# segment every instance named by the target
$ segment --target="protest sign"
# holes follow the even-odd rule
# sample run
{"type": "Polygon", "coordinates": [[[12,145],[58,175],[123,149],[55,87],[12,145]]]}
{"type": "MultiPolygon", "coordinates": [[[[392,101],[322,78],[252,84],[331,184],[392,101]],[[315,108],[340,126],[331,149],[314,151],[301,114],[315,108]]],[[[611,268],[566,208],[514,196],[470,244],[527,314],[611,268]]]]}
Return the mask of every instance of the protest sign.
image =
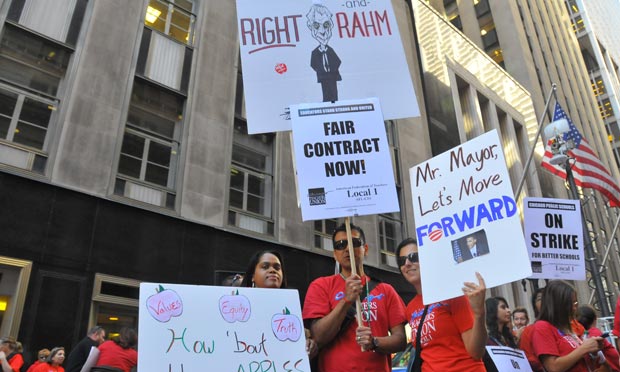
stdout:
{"type": "Polygon", "coordinates": [[[220,287],[169,284],[142,283],[140,287],[139,310],[139,331],[140,339],[138,372],[194,372],[207,370],[244,372],[285,370],[310,371],[305,345],[305,337],[298,292],[296,290],[220,287]]]}
{"type": "Polygon", "coordinates": [[[578,200],[557,199],[528,197],[524,199],[524,212],[525,236],[532,268],[532,278],[539,279],[553,279],[586,280],[583,239],[583,228],[580,205],[578,200]]]}
{"type": "Polygon", "coordinates": [[[340,101],[336,104],[327,103],[304,104],[291,106],[291,116],[293,124],[293,137],[302,217],[303,221],[392,212],[399,210],[391,158],[379,101],[375,99],[361,99],[363,100],[340,101]]]}
{"type": "Polygon", "coordinates": [[[509,347],[499,346],[486,346],[486,350],[496,367],[496,371],[509,372],[513,371],[518,372],[532,372],[531,367],[523,351],[518,349],[514,349],[509,347]]]}
{"type": "Polygon", "coordinates": [[[462,295],[463,281],[477,282],[475,272],[481,273],[488,287],[492,287],[524,278],[531,274],[529,261],[518,212],[497,131],[492,130],[410,169],[414,213],[419,251],[424,301],[428,304],[462,295]]]}
{"type": "Polygon", "coordinates": [[[384,107],[384,119],[392,119],[419,116],[419,110],[395,17],[390,0],[352,1],[325,0],[321,1],[299,0],[237,0],[237,11],[245,102],[249,133],[257,133],[290,130],[289,107],[294,104],[322,101],[326,102],[371,97],[379,97],[384,107]]]}

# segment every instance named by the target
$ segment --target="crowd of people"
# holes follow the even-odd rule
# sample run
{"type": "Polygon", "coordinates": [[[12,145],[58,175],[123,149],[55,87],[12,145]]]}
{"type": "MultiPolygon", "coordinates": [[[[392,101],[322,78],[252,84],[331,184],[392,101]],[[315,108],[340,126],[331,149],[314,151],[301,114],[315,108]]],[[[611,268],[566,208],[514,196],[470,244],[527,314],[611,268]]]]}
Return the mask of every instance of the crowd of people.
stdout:
{"type": "MultiPolygon", "coordinates": [[[[315,279],[308,288],[302,310],[306,334],[306,351],[313,362],[313,371],[326,372],[357,371],[390,372],[392,354],[406,349],[408,337],[412,345],[408,372],[491,372],[499,371],[486,346],[506,347],[523,351],[534,372],[620,372],[620,355],[596,326],[596,311],[590,306],[578,306],[576,291],[567,281],[553,280],[532,294],[534,318],[532,323],[526,308],[519,307],[511,311],[508,301],[501,297],[486,298],[486,285],[482,276],[476,272],[477,282],[463,282],[463,296],[430,304],[424,304],[417,242],[409,237],[399,244],[396,251],[396,258],[401,274],[415,289],[415,297],[406,305],[390,284],[377,282],[364,273],[364,259],[370,251],[363,230],[353,224],[349,226],[354,255],[353,261],[348,250],[347,227],[343,223],[332,234],[333,256],[339,267],[338,274],[315,279]],[[406,335],[405,324],[410,326],[411,334],[406,335]],[[355,309],[358,298],[362,309],[355,309]]],[[[79,372],[92,357],[91,348],[97,348],[99,352],[91,372],[133,372],[137,365],[137,332],[132,328],[123,328],[112,340],[106,341],[106,331],[98,326],[90,329],[85,337],[72,349],[67,358],[66,372],[79,372]]],[[[228,277],[226,285],[262,288],[287,288],[287,280],[282,257],[277,251],[265,250],[253,255],[244,274],[228,277]]],[[[6,337],[0,341],[0,372],[24,372],[24,360],[19,342],[6,337]]],[[[27,372],[64,372],[65,351],[63,347],[41,350],[27,372]]],[[[620,334],[620,324],[615,331],[620,334]]]]}
{"type": "MultiPolygon", "coordinates": [[[[376,282],[364,273],[364,258],[369,250],[362,228],[350,224],[356,270],[352,270],[349,254],[346,227],[342,225],[336,229],[332,237],[334,259],[339,263],[340,272],[331,276],[318,278],[310,284],[305,299],[302,313],[310,337],[317,347],[317,370],[322,372],[357,371],[391,371],[391,354],[405,349],[408,336],[413,346],[407,371],[422,372],[470,372],[499,371],[487,347],[504,347],[523,352],[534,372],[620,372],[620,355],[596,327],[596,313],[591,306],[578,306],[575,289],[566,281],[551,279],[543,289],[537,289],[532,297],[535,319],[531,322],[527,310],[521,307],[511,311],[508,301],[501,297],[486,298],[486,285],[483,277],[476,272],[477,282],[464,282],[462,288],[463,296],[430,304],[424,304],[421,280],[421,271],[416,240],[409,238],[400,243],[395,253],[402,277],[415,288],[416,295],[406,306],[389,284],[376,282]],[[358,297],[362,304],[361,320],[356,318],[354,306],[358,297]],[[404,326],[407,322],[411,328],[411,335],[406,335],[404,326]]],[[[281,257],[277,257],[278,266],[262,264],[260,256],[255,267],[267,268],[266,276],[275,275],[284,277],[281,257]]],[[[247,276],[257,274],[248,272],[244,281],[248,285],[247,276]]]]}
{"type": "Polygon", "coordinates": [[[135,372],[137,364],[137,353],[136,349],[138,340],[137,333],[134,329],[125,327],[120,329],[119,334],[106,342],[106,330],[99,326],[90,329],[85,337],[74,347],[66,358],[64,347],[60,346],[49,349],[45,348],[38,351],[36,360],[26,369],[21,344],[12,338],[5,338],[0,341],[0,372],[80,372],[87,361],[92,362],[94,366],[88,371],[93,372],[135,372]],[[99,353],[92,353],[91,348],[96,348],[99,353]],[[65,358],[68,359],[65,365],[65,358]]]}

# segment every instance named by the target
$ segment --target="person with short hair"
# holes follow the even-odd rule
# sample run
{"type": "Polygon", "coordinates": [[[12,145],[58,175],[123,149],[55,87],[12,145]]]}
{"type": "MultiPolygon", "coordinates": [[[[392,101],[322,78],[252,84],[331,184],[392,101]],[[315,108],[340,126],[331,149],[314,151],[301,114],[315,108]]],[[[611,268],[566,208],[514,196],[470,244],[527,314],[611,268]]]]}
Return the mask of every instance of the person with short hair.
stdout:
{"type": "Polygon", "coordinates": [[[523,328],[529,324],[529,316],[527,311],[528,310],[523,307],[518,307],[513,310],[512,314],[513,326],[517,329],[523,328]]]}
{"type": "Polygon", "coordinates": [[[514,336],[517,343],[518,344],[522,333],[525,328],[529,323],[529,316],[527,310],[523,307],[518,307],[513,310],[512,315],[512,319],[513,327],[512,331],[514,336]]]}
{"type": "Polygon", "coordinates": [[[137,332],[132,328],[124,327],[119,331],[119,335],[111,340],[106,341],[99,346],[100,355],[96,365],[90,372],[93,372],[97,371],[97,367],[111,367],[119,369],[125,372],[130,372],[131,369],[137,365],[137,353],[136,348],[138,341],[138,337],[137,332]]]}
{"type": "Polygon", "coordinates": [[[344,224],[335,229],[332,238],[334,259],[340,264],[341,270],[339,274],[318,278],[310,284],[304,301],[303,318],[319,346],[318,365],[320,372],[339,372],[360,371],[391,372],[391,353],[404,350],[406,346],[406,338],[404,328],[406,321],[404,303],[390,284],[373,282],[363,271],[363,261],[369,250],[362,228],[350,224],[357,275],[352,274],[353,268],[349,254],[346,226],[344,224]],[[363,325],[359,327],[355,314],[355,302],[363,295],[361,315],[363,325]]]}
{"type": "Polygon", "coordinates": [[[41,363],[34,368],[33,372],[63,372],[65,371],[62,365],[65,359],[65,351],[64,347],[54,347],[51,351],[45,362],[41,363]]]}
{"type": "Polygon", "coordinates": [[[37,360],[28,368],[27,372],[31,372],[40,364],[46,362],[46,361],[50,354],[51,353],[49,349],[45,348],[40,350],[39,350],[37,354],[37,360]]]}
{"type": "Polygon", "coordinates": [[[3,372],[19,372],[24,363],[23,356],[17,350],[17,343],[15,339],[8,337],[10,338],[3,338],[0,342],[0,365],[3,372]]]}
{"type": "Polygon", "coordinates": [[[68,355],[66,369],[67,372],[80,372],[90,353],[92,347],[97,347],[105,341],[106,334],[105,329],[100,326],[94,326],[88,330],[86,337],[79,342],[68,355]]]}

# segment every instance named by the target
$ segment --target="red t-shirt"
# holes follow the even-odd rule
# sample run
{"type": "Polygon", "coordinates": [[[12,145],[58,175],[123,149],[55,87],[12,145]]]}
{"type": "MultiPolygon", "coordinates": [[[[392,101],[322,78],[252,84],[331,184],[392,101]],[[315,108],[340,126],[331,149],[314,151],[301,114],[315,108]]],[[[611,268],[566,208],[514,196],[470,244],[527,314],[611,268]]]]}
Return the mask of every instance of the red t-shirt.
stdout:
{"type": "Polygon", "coordinates": [[[32,371],[35,372],[63,372],[65,371],[63,367],[61,366],[55,366],[55,367],[47,363],[41,363],[32,371]]]}
{"type": "Polygon", "coordinates": [[[620,297],[619,297],[616,303],[615,310],[613,327],[612,334],[616,336],[616,337],[620,337],[620,297]]]}
{"type": "Polygon", "coordinates": [[[131,368],[137,365],[137,351],[134,349],[124,349],[115,343],[114,341],[108,340],[98,346],[100,354],[96,366],[109,366],[119,368],[126,372],[130,372],[131,368]]]}
{"type": "MultiPolygon", "coordinates": [[[[606,339],[604,339],[603,342],[604,345],[602,350],[609,365],[614,372],[620,371],[620,355],[610,342],[606,339]]],[[[602,337],[602,331],[595,327],[588,328],[588,333],[590,337],[602,337]]]]}
{"type": "MultiPolygon", "coordinates": [[[[375,352],[362,352],[360,347],[355,340],[356,336],[357,320],[351,322],[348,328],[322,349],[319,354],[319,370],[329,372],[367,371],[372,372],[391,371],[391,355],[375,352]]],[[[406,322],[404,304],[391,285],[384,283],[379,283],[362,302],[362,315],[364,326],[370,326],[373,335],[378,337],[387,336],[390,329],[406,322]]],[[[340,275],[317,278],[310,284],[305,298],[303,310],[303,319],[307,320],[323,318],[331,312],[344,297],[345,281],[340,275]]]]}
{"type": "MultiPolygon", "coordinates": [[[[423,361],[422,366],[422,372],[485,372],[484,363],[480,360],[474,360],[466,350],[461,334],[473,327],[474,320],[469,301],[463,296],[430,305],[422,327],[421,342],[422,346],[421,355],[423,361]]],[[[415,348],[416,335],[424,308],[422,296],[417,294],[408,305],[406,311],[412,331],[411,340],[415,348]]]]}
{"type": "Polygon", "coordinates": [[[543,372],[543,367],[540,361],[534,351],[532,340],[532,336],[534,332],[534,324],[529,324],[531,325],[526,326],[521,335],[520,341],[518,347],[523,350],[529,362],[533,372],[543,372]]]}
{"type": "MultiPolygon", "coordinates": [[[[21,367],[23,366],[24,362],[23,356],[19,353],[16,353],[9,359],[6,360],[14,372],[19,372],[21,367]]],[[[0,366],[0,370],[2,369],[0,366]]]]}
{"type": "MultiPolygon", "coordinates": [[[[539,320],[534,325],[534,329],[532,337],[532,343],[535,355],[540,359],[544,355],[555,356],[559,357],[567,355],[580,346],[583,342],[575,335],[571,335],[565,334],[548,322],[543,320],[539,320]]],[[[581,360],[565,372],[589,372],[587,363],[595,364],[587,354],[581,360]]]]}

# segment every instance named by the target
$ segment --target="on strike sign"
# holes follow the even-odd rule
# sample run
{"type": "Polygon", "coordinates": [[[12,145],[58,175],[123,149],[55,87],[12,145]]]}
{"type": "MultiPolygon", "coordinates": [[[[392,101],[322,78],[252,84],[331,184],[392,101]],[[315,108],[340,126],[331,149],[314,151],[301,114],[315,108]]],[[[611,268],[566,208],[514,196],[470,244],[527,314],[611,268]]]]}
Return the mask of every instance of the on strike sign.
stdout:
{"type": "Polygon", "coordinates": [[[581,208],[578,200],[557,199],[528,197],[524,199],[524,211],[525,233],[533,274],[532,278],[580,280],[585,280],[585,268],[583,238],[583,226],[581,218],[581,208]]]}

